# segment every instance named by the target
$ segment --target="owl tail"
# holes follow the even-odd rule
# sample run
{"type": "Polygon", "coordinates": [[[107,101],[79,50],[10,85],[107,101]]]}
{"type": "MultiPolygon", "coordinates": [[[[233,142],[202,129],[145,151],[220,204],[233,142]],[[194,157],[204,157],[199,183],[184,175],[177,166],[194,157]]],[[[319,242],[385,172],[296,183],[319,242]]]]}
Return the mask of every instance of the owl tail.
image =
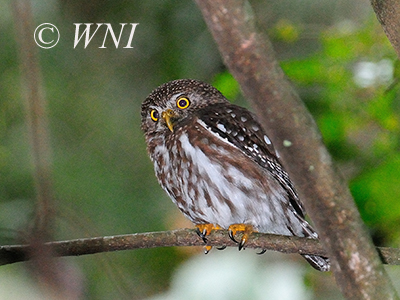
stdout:
{"type": "Polygon", "coordinates": [[[317,270],[324,272],[329,271],[330,269],[330,259],[322,256],[311,255],[305,254],[303,255],[302,255],[308,262],[311,266],[317,270]]]}

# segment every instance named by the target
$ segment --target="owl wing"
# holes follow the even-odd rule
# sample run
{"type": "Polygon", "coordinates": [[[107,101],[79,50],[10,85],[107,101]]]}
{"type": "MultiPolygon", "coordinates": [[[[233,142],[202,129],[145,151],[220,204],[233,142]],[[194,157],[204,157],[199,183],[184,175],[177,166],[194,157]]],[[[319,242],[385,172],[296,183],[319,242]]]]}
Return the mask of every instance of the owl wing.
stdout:
{"type": "Polygon", "coordinates": [[[203,123],[202,125],[213,132],[217,136],[243,152],[256,163],[267,170],[281,185],[287,191],[290,203],[296,212],[303,218],[305,213],[303,206],[299,199],[298,195],[287,173],[283,168],[278,158],[279,157],[270,140],[252,113],[241,107],[234,105],[228,105],[224,104],[216,104],[203,109],[198,110],[197,116],[199,121],[203,123]]]}

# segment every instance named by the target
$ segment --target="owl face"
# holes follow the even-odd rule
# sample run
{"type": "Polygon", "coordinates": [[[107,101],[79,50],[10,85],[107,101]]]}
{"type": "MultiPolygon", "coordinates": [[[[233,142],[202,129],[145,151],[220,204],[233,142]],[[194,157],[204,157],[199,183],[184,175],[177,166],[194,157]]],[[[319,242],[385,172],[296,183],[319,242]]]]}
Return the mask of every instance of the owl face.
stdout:
{"type": "Polygon", "coordinates": [[[145,133],[147,137],[153,134],[170,134],[190,118],[194,116],[196,111],[211,104],[228,102],[224,96],[217,90],[213,87],[205,83],[199,81],[187,79],[182,79],[169,82],[159,87],[152,92],[142,104],[142,129],[145,133]]]}

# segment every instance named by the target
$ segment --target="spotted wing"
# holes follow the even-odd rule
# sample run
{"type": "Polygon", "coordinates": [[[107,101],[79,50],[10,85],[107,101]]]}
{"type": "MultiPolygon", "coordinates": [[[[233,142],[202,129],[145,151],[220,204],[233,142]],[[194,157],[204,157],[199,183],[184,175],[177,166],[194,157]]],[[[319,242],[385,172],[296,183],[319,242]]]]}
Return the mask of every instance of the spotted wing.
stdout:
{"type": "Polygon", "coordinates": [[[265,133],[261,126],[256,120],[254,115],[244,108],[235,105],[215,104],[204,109],[200,109],[197,115],[202,125],[222,139],[239,149],[263,168],[267,169],[272,175],[282,186],[287,192],[289,196],[289,200],[295,211],[303,218],[305,213],[296,191],[287,173],[283,168],[279,161],[278,156],[269,138],[265,133]]]}

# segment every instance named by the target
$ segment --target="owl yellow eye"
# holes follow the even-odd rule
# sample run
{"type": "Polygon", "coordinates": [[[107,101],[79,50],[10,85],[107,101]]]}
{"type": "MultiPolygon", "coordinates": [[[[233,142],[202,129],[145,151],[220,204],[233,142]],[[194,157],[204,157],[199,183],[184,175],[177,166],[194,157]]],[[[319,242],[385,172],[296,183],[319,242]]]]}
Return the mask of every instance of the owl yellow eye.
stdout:
{"type": "Polygon", "coordinates": [[[150,116],[152,120],[156,122],[156,120],[157,122],[159,118],[159,114],[157,110],[153,109],[150,113],[150,116]]]}
{"type": "Polygon", "coordinates": [[[177,102],[177,107],[181,109],[185,109],[190,105],[190,101],[186,98],[184,97],[180,97],[180,99],[179,97],[177,101],[176,104],[177,102]]]}

